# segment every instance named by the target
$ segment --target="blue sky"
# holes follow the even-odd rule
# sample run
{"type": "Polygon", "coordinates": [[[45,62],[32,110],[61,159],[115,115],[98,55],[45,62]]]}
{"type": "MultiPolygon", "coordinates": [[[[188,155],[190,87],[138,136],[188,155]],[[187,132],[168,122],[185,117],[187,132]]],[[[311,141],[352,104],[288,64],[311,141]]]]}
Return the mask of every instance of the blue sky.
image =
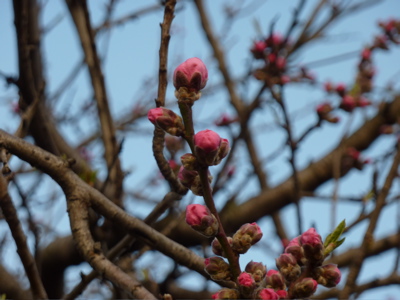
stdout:
{"type": "MultiPolygon", "coordinates": [[[[156,94],[159,40],[159,24],[162,20],[162,10],[158,10],[112,30],[110,35],[102,33],[98,39],[98,50],[105,57],[103,67],[113,116],[118,120],[138,104],[151,106],[156,94]]],[[[267,33],[271,20],[276,18],[276,31],[285,33],[291,17],[291,11],[299,1],[215,1],[207,0],[206,6],[211,15],[211,21],[217,35],[221,37],[232,77],[239,78],[248,71],[251,42],[260,37],[254,24],[259,24],[263,34],[267,33]],[[225,28],[223,10],[224,3],[229,3],[233,10],[243,4],[251,10],[241,10],[238,19],[231,25],[225,28]]],[[[221,83],[221,78],[206,39],[199,26],[199,21],[192,4],[183,0],[178,6],[176,17],[173,22],[169,65],[170,70],[189,57],[197,56],[204,60],[209,70],[209,81],[203,97],[195,106],[197,130],[208,128],[216,130],[225,138],[229,133],[211,124],[225,111],[232,111],[228,105],[228,98],[226,92],[214,92],[212,87],[221,83]]],[[[291,64],[302,65],[340,54],[363,49],[378,32],[377,21],[399,16],[400,0],[386,0],[362,12],[349,16],[330,28],[328,36],[321,41],[307,47],[291,64]]],[[[63,0],[46,1],[41,20],[44,27],[60,16],[62,20],[47,33],[42,43],[46,76],[47,93],[51,96],[82,58],[79,43],[63,0]]],[[[127,135],[122,157],[125,169],[131,171],[125,182],[128,189],[134,189],[138,182],[142,184],[157,171],[151,152],[151,124],[145,119],[135,124],[133,133],[127,135]]],[[[315,120],[314,108],[325,96],[321,89],[304,85],[286,89],[286,99],[290,113],[295,116],[295,133],[299,133],[315,120]]],[[[18,71],[16,52],[15,30],[13,24],[12,1],[0,0],[0,71],[8,75],[17,75],[18,71]]],[[[323,155],[333,147],[346,127],[347,121],[336,125],[327,125],[305,140],[299,152],[298,162],[300,168],[323,155]]],[[[89,103],[92,95],[87,72],[83,69],[78,72],[69,90],[58,101],[51,104],[56,115],[61,116],[66,112],[73,114],[80,113],[83,103],[89,103]]],[[[256,142],[262,158],[282,147],[284,139],[283,132],[273,125],[272,113],[266,108],[257,113],[252,122],[253,128],[258,128],[256,142]],[[271,130],[262,130],[267,124],[271,130]]],[[[373,56],[377,66],[376,86],[383,87],[392,79],[399,90],[399,49],[392,49],[387,52],[380,51],[373,56]]],[[[357,55],[350,59],[311,69],[317,77],[319,83],[329,80],[351,84],[356,71],[357,55]]],[[[305,218],[305,226],[316,223],[323,236],[328,233],[330,226],[330,203],[306,198],[302,206],[305,218]]],[[[0,86],[0,128],[13,132],[18,125],[18,118],[10,112],[11,103],[17,101],[14,87],[9,88],[1,81],[0,86]]],[[[90,118],[91,109],[73,125],[67,123],[59,128],[74,145],[98,127],[90,118]]],[[[353,171],[340,185],[340,193],[354,196],[366,193],[372,168],[368,166],[366,172],[353,171]]],[[[266,163],[264,167],[270,175],[271,186],[280,183],[290,173],[290,165],[286,162],[289,151],[284,151],[276,161],[266,163]]],[[[60,234],[67,234],[68,224],[62,197],[52,209],[53,217],[45,221],[60,234]]],[[[121,0],[114,14],[115,18],[151,5],[159,1],[135,1],[121,0]]],[[[396,210],[386,210],[377,229],[378,237],[394,232],[396,225],[392,223],[395,218],[396,210]]],[[[103,19],[106,0],[90,0],[92,23],[96,25],[103,19]]],[[[388,137],[379,139],[364,155],[374,157],[385,151],[394,140],[388,137]]],[[[352,220],[358,210],[357,205],[346,203],[339,205],[338,217],[352,220]]],[[[239,183],[249,170],[246,157],[240,151],[237,156],[238,174],[236,179],[239,183]]],[[[391,287],[367,293],[359,299],[382,298],[395,293],[398,289],[391,287]]],[[[365,118],[374,114],[374,109],[368,109],[363,113],[357,112],[354,116],[349,131],[356,129],[365,118]]],[[[251,100],[260,84],[254,79],[248,90],[238,89],[242,97],[251,100]]],[[[258,256],[270,266],[274,264],[272,257],[266,258],[262,250],[256,248],[254,253],[245,256],[243,261],[258,256]]],[[[244,200],[255,193],[256,181],[252,179],[240,194],[244,200]]],[[[366,228],[362,226],[346,240],[347,246],[355,245],[366,228]]],[[[392,253],[375,260],[378,266],[392,262],[392,253]]],[[[173,89],[170,83],[166,98],[175,112],[173,89]]],[[[320,194],[330,195],[334,186],[330,182],[319,189],[320,194]]],[[[285,208],[284,213],[286,220],[296,220],[293,208],[285,208]]],[[[377,271],[363,270],[361,279],[366,280],[376,276],[377,271]]],[[[273,233],[270,221],[263,221],[266,239],[273,233]]],[[[55,188],[38,190],[38,195],[47,196],[51,193],[61,193],[55,188]]],[[[317,1],[308,1],[303,16],[308,14],[317,1]]],[[[292,235],[296,234],[295,222],[288,221],[287,226],[292,235]]],[[[376,104],[384,96],[379,92],[371,95],[376,104]]],[[[219,204],[234,187],[228,187],[227,192],[218,196],[219,204]]],[[[100,148],[94,145],[91,149],[97,157],[101,157],[100,148]]],[[[102,175],[103,164],[95,162],[102,175]]],[[[140,214],[144,214],[150,207],[144,205],[140,214]]],[[[344,113],[340,116],[345,119],[349,116],[344,113]]],[[[202,203],[198,196],[194,201],[202,203]]],[[[49,180],[46,187],[52,186],[49,180]]],[[[16,257],[9,251],[8,255],[16,257]]]]}

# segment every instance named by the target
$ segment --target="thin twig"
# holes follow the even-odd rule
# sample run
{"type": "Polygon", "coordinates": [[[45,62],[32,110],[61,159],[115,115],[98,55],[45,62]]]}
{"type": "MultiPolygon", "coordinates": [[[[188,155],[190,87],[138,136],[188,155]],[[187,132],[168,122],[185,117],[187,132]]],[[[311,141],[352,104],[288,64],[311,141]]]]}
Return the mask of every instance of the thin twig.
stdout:
{"type": "Polygon", "coordinates": [[[19,220],[16,209],[8,193],[7,182],[4,176],[0,174],[0,205],[13,237],[17,246],[17,251],[24,267],[27,276],[30,283],[33,296],[37,299],[47,299],[47,295],[45,290],[34,258],[30,252],[27,242],[27,238],[23,231],[22,226],[19,220]]]}

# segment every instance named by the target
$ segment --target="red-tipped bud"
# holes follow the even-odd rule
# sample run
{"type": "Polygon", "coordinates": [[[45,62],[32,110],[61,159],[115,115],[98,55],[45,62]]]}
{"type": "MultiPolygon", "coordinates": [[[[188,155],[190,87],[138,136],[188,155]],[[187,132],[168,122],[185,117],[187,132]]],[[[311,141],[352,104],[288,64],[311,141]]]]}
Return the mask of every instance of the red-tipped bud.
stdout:
{"type": "Polygon", "coordinates": [[[380,36],[376,36],[374,40],[374,47],[379,48],[384,50],[388,50],[388,39],[386,35],[378,35],[380,36]]]}
{"type": "Polygon", "coordinates": [[[181,166],[178,174],[178,178],[185,187],[190,188],[193,184],[195,180],[198,175],[198,172],[193,170],[189,170],[185,168],[183,167],[185,166],[181,166]]]}
{"type": "MultiPolygon", "coordinates": [[[[217,238],[214,238],[214,239],[211,244],[211,247],[214,254],[221,256],[226,257],[226,254],[217,238]]],[[[233,237],[227,237],[228,242],[231,247],[233,242],[232,238],[233,237]]]]}
{"type": "Polygon", "coordinates": [[[244,272],[242,272],[238,277],[238,283],[240,286],[247,287],[253,287],[255,285],[255,281],[253,277],[250,273],[244,272]]]}
{"type": "Polygon", "coordinates": [[[318,283],[314,280],[311,278],[303,278],[294,283],[291,289],[290,288],[289,297],[290,299],[301,298],[307,298],[314,294],[317,288],[318,283]]]}
{"type": "Polygon", "coordinates": [[[219,119],[215,121],[215,125],[218,126],[227,126],[237,121],[237,118],[234,118],[225,113],[223,113],[219,118],[219,119]]]}
{"type": "Polygon", "coordinates": [[[182,86],[190,91],[198,92],[205,87],[208,79],[208,71],[204,63],[198,58],[194,57],[187,60],[178,66],[175,70],[173,76],[173,84],[178,91],[182,86]]]}
{"type": "Polygon", "coordinates": [[[148,118],[154,125],[158,126],[165,131],[170,134],[175,136],[179,136],[183,134],[184,128],[183,121],[182,123],[182,118],[171,110],[161,107],[149,110],[148,114],[148,118]]]}
{"type": "Polygon", "coordinates": [[[190,153],[185,153],[187,154],[182,155],[180,159],[183,166],[186,170],[194,171],[195,167],[197,161],[195,156],[194,155],[190,153]]]}
{"type": "Polygon", "coordinates": [[[296,259],[292,254],[288,253],[284,253],[280,255],[280,257],[276,259],[276,265],[280,272],[286,280],[291,281],[292,281],[299,277],[299,276],[301,272],[301,267],[297,264],[297,260],[296,259]]]}
{"type": "Polygon", "coordinates": [[[361,52],[361,56],[363,60],[370,60],[371,58],[371,50],[370,48],[366,48],[361,52]]]}
{"type": "Polygon", "coordinates": [[[239,290],[224,288],[212,295],[212,299],[239,299],[240,295],[239,290]]]}
{"type": "Polygon", "coordinates": [[[273,33],[265,41],[268,47],[277,47],[281,45],[283,41],[283,37],[279,34],[275,33],[273,33]]]}
{"type": "Polygon", "coordinates": [[[276,300],[280,299],[280,297],[274,289],[267,288],[260,290],[257,294],[257,299],[268,300],[276,300]]]}
{"type": "Polygon", "coordinates": [[[247,252],[250,247],[259,241],[262,237],[262,232],[259,226],[255,223],[247,223],[243,225],[242,225],[240,229],[234,234],[233,239],[232,249],[238,253],[242,254],[247,252]]]}
{"type": "Polygon", "coordinates": [[[357,104],[354,99],[355,98],[349,95],[345,95],[342,99],[341,104],[340,102],[339,108],[343,109],[344,111],[351,112],[355,108],[357,104]]]}
{"type": "Polygon", "coordinates": [[[229,152],[229,143],[227,139],[222,139],[218,134],[211,130],[206,129],[195,134],[194,139],[195,148],[196,154],[200,161],[210,166],[213,165],[217,165],[229,152]]]}
{"type": "Polygon", "coordinates": [[[280,290],[276,291],[276,292],[280,298],[278,299],[287,299],[288,297],[288,292],[285,290],[280,290]]]}
{"type": "Polygon", "coordinates": [[[320,284],[326,287],[334,287],[340,282],[341,278],[341,273],[336,264],[327,264],[317,269],[317,275],[318,273],[317,282],[320,284]]]}
{"type": "Polygon", "coordinates": [[[252,275],[246,272],[241,272],[237,279],[237,281],[241,295],[244,296],[246,298],[248,298],[253,295],[256,284],[254,279],[252,275]]]}
{"type": "Polygon", "coordinates": [[[346,85],[343,83],[339,83],[336,87],[336,89],[335,89],[337,93],[341,96],[344,96],[345,94],[346,89],[346,85]]]}
{"type": "Polygon", "coordinates": [[[284,71],[286,66],[286,59],[284,57],[280,56],[278,56],[275,63],[277,67],[280,71],[284,71]]]}
{"type": "Polygon", "coordinates": [[[218,222],[214,215],[211,214],[207,207],[199,204],[189,204],[186,209],[186,223],[192,227],[193,229],[206,236],[209,237],[215,236],[218,232],[218,222]]]}
{"type": "Polygon", "coordinates": [[[299,265],[303,265],[305,262],[304,251],[300,244],[299,238],[301,237],[299,236],[290,241],[284,252],[292,254],[296,259],[296,260],[299,265]]]}
{"type": "Polygon", "coordinates": [[[323,243],[321,237],[316,231],[314,228],[310,228],[310,229],[303,233],[300,237],[300,242],[304,251],[304,255],[307,259],[315,264],[317,264],[321,262],[324,258],[324,248],[323,243]]]}
{"type": "Polygon", "coordinates": [[[331,104],[329,103],[322,103],[317,106],[316,109],[317,112],[321,119],[322,118],[324,117],[324,116],[334,110],[331,104]]]}
{"type": "Polygon", "coordinates": [[[261,263],[257,262],[250,261],[246,266],[245,268],[245,272],[252,274],[253,278],[254,278],[255,282],[259,282],[265,277],[266,273],[266,266],[261,263]]]}
{"type": "Polygon", "coordinates": [[[326,92],[330,93],[334,91],[334,87],[332,83],[329,81],[328,81],[324,83],[324,88],[326,92]]]}
{"type": "Polygon", "coordinates": [[[264,56],[264,51],[267,46],[265,42],[263,41],[255,41],[253,45],[250,51],[251,51],[254,57],[254,58],[258,59],[262,59],[264,56]]]}
{"type": "Polygon", "coordinates": [[[284,277],[282,275],[279,271],[273,270],[269,270],[267,273],[266,278],[265,276],[266,287],[275,289],[276,290],[286,289],[285,281],[284,277]]]}
{"type": "Polygon", "coordinates": [[[209,257],[211,258],[206,258],[204,262],[205,266],[205,270],[211,277],[214,280],[220,281],[221,280],[230,280],[231,276],[230,272],[229,265],[223,258],[219,257],[209,257]]]}

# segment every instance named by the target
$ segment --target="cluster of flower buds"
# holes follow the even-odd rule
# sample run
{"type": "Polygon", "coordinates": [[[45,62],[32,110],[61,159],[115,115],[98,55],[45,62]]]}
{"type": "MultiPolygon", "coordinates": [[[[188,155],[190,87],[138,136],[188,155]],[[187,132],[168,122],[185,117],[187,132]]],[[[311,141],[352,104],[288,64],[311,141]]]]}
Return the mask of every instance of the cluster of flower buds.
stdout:
{"type": "Polygon", "coordinates": [[[340,83],[335,86],[330,82],[326,82],[324,85],[325,91],[329,93],[334,93],[338,95],[341,99],[339,106],[339,108],[347,112],[351,112],[357,107],[365,107],[371,105],[371,102],[366,98],[362,95],[371,87],[366,87],[371,85],[371,81],[372,77],[365,77],[366,73],[360,72],[358,74],[360,80],[357,81],[355,87],[351,90],[348,89],[344,83],[340,83]],[[364,80],[366,79],[369,80],[368,83],[364,80]],[[362,89],[360,88],[362,85],[362,89]]]}
{"type": "Polygon", "coordinates": [[[215,236],[218,232],[218,226],[219,228],[218,222],[215,216],[211,214],[207,207],[199,204],[192,204],[187,206],[186,211],[186,223],[192,227],[193,229],[207,237],[211,237],[215,236]]]}
{"type": "MultiPolygon", "coordinates": [[[[250,261],[246,266],[244,272],[241,272],[235,282],[237,287],[233,289],[222,289],[213,295],[213,299],[294,299],[307,298],[313,295],[317,288],[318,284],[328,287],[334,287],[340,282],[341,274],[336,265],[332,264],[327,264],[323,265],[324,260],[332,251],[343,243],[344,239],[339,240],[340,236],[345,228],[344,220],[326,239],[326,248],[321,238],[314,228],[311,228],[299,236],[291,240],[287,245],[284,252],[276,261],[277,270],[272,269],[267,271],[267,267],[261,263],[250,261]]],[[[216,261],[215,265],[219,266],[209,271],[209,261],[206,262],[206,271],[212,276],[216,276],[214,270],[218,269],[221,274],[216,275],[221,278],[225,278],[229,277],[225,260],[221,258],[211,258],[216,261]]],[[[260,232],[255,223],[243,226],[236,232],[243,236],[247,234],[251,236],[257,236],[260,232]],[[244,234],[240,231],[247,228],[248,232],[244,234]]],[[[212,250],[218,255],[223,256],[223,252],[217,239],[213,239],[212,250]]],[[[235,235],[229,242],[234,250],[235,248],[235,235]]]]}
{"type": "Polygon", "coordinates": [[[205,87],[208,79],[208,71],[204,63],[198,58],[194,57],[187,60],[178,66],[175,70],[173,76],[173,83],[176,89],[175,95],[179,99],[183,99],[192,103],[200,98],[201,95],[200,90],[205,87]]]}
{"type": "MultiPolygon", "coordinates": [[[[378,25],[382,28],[384,32],[383,36],[380,36],[381,38],[384,37],[385,42],[390,41],[396,44],[400,44],[400,20],[392,19],[389,20],[385,22],[379,22],[378,25]]],[[[386,49],[385,48],[381,47],[384,49],[386,49]]],[[[387,45],[386,47],[387,50],[387,45]]]]}
{"type": "Polygon", "coordinates": [[[148,118],[150,122],[164,130],[166,132],[174,136],[182,136],[184,130],[184,126],[182,120],[182,118],[171,110],[161,107],[157,107],[159,108],[150,109],[148,113],[148,118]]]}
{"type": "Polygon", "coordinates": [[[259,80],[267,81],[271,84],[280,84],[282,85],[290,81],[289,77],[285,75],[287,61],[286,60],[287,44],[284,38],[280,35],[276,33],[272,33],[269,37],[264,40],[255,41],[251,49],[250,50],[254,58],[259,60],[263,60],[264,64],[262,68],[256,70],[254,74],[255,78],[259,80]]]}

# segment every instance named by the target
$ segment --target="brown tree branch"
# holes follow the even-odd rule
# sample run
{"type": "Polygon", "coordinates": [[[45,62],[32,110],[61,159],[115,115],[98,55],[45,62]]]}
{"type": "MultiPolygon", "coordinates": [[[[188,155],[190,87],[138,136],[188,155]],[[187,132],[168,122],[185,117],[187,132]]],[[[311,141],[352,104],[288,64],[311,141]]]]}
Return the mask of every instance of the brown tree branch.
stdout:
{"type": "Polygon", "coordinates": [[[85,57],[85,61],[88,67],[93,88],[94,96],[97,102],[98,114],[100,122],[103,142],[105,150],[105,158],[110,175],[110,183],[112,184],[113,196],[112,201],[114,201],[120,206],[122,206],[122,188],[123,174],[118,156],[119,156],[119,146],[116,139],[114,125],[109,106],[109,102],[102,70],[101,65],[96,46],[94,34],[90,21],[89,13],[86,1],[72,0],[66,0],[72,18],[75,24],[81,43],[85,57]]]}
{"type": "Polygon", "coordinates": [[[22,226],[19,220],[16,209],[8,192],[8,185],[7,181],[3,175],[0,175],[0,207],[8,224],[17,247],[17,251],[24,267],[27,276],[31,286],[32,294],[35,299],[47,299],[47,295],[40,277],[35,260],[30,251],[27,244],[27,238],[23,231],[22,226]]]}
{"type": "Polygon", "coordinates": [[[9,299],[33,299],[32,295],[30,290],[24,290],[14,276],[12,275],[0,264],[0,296],[4,293],[8,300],[9,299]]]}

